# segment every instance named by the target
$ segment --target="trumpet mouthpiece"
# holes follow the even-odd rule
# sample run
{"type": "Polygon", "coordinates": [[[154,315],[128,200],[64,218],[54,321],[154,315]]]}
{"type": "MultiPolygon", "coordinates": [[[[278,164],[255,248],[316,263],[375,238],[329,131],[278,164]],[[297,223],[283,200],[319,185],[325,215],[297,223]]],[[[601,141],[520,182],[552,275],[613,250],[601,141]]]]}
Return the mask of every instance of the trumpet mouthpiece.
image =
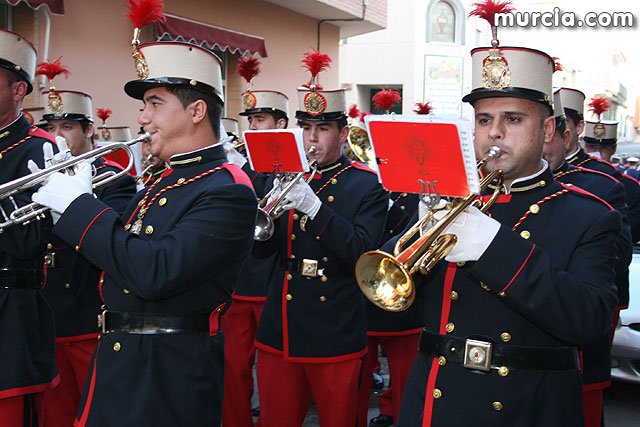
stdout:
{"type": "Polygon", "coordinates": [[[487,155],[487,160],[492,160],[499,157],[501,154],[501,150],[500,148],[496,146],[491,146],[487,155]]]}

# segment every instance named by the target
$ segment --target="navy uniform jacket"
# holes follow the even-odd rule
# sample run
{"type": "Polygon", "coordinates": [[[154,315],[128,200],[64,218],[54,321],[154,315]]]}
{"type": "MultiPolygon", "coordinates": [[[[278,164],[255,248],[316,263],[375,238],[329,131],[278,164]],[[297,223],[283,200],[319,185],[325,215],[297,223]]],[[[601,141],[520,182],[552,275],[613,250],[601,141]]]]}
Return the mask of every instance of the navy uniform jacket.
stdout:
{"type": "MultiPolygon", "coordinates": [[[[629,280],[628,267],[631,260],[632,252],[631,234],[626,207],[624,186],[613,177],[602,172],[571,166],[565,162],[559,169],[554,172],[554,177],[560,182],[573,184],[601,198],[608,203],[621,214],[622,222],[621,232],[616,241],[617,253],[615,284],[619,301],[628,300],[629,290],[629,280]]],[[[585,391],[608,387],[610,383],[611,360],[610,355],[610,335],[608,331],[597,343],[583,346],[582,351],[582,374],[585,391]]]]}
{"type": "Polygon", "coordinates": [[[281,258],[286,257],[297,263],[304,259],[317,260],[319,269],[324,269],[325,280],[320,277],[310,278],[302,276],[299,269],[288,269],[284,259],[272,277],[257,333],[257,348],[283,356],[285,361],[317,363],[327,363],[358,358],[365,354],[367,346],[364,298],[356,282],[354,268],[359,255],[377,246],[383,230],[388,206],[388,195],[379,184],[376,173],[360,163],[342,156],[338,161],[322,168],[309,184],[314,191],[324,188],[317,195],[323,203],[315,218],[307,221],[304,232],[300,224],[305,217],[302,213],[292,210],[284,213],[276,222],[276,234],[269,241],[253,245],[259,252],[268,253],[275,247],[281,258]]]}
{"type": "Polygon", "coordinates": [[[121,219],[115,211],[90,195],[82,195],[69,206],[52,230],[69,245],[76,247],[85,258],[105,272],[100,291],[107,309],[117,312],[190,314],[210,313],[210,332],[148,335],[111,332],[101,338],[93,358],[78,416],[81,425],[104,426],[136,425],[172,426],[181,425],[213,425],[219,422],[222,402],[223,350],[224,337],[218,331],[218,319],[223,307],[230,302],[232,289],[241,266],[251,248],[256,209],[256,199],[246,175],[236,166],[227,164],[224,151],[219,145],[172,157],[172,165],[149,191],[149,201],[162,190],[143,218],[142,232],[137,236],[127,231],[124,224],[136,221],[138,205],[147,191],[140,191],[130,202],[121,219]]]}
{"type": "MultiPolygon", "coordinates": [[[[0,269],[11,271],[0,271],[0,342],[2,346],[0,353],[0,364],[2,371],[0,378],[0,399],[44,391],[55,386],[59,380],[54,358],[55,334],[53,313],[39,290],[44,284],[43,261],[46,244],[43,221],[35,221],[27,225],[11,225],[0,234],[0,269]],[[4,274],[20,273],[19,282],[26,286],[19,289],[3,286],[4,274]],[[28,281],[22,276],[29,276],[28,281]]],[[[45,141],[53,142],[53,137],[46,132],[30,125],[22,114],[17,121],[0,130],[0,183],[5,183],[31,173],[27,168],[28,159],[33,159],[40,168],[44,167],[42,146],[45,141]]],[[[17,194],[14,198],[18,206],[29,204],[32,191],[17,194]]],[[[7,215],[14,210],[12,203],[7,198],[0,204],[7,215]]],[[[0,214],[0,221],[4,221],[0,214]]]]}
{"type": "MultiPolygon", "coordinates": [[[[67,245],[59,238],[51,233],[48,245],[49,259],[53,259],[54,265],[47,265],[47,285],[43,292],[54,312],[56,321],[56,336],[58,341],[69,341],[81,339],[97,338],[96,317],[100,312],[101,300],[98,289],[101,270],[85,260],[74,248],[67,245]]],[[[136,186],[133,177],[129,175],[125,175],[106,187],[96,190],[95,196],[118,213],[122,213],[136,192],[136,186]]],[[[93,164],[97,175],[107,172],[119,173],[123,168],[119,164],[98,158],[93,164]]]]}
{"type": "MultiPolygon", "coordinates": [[[[423,326],[423,312],[422,289],[417,294],[413,303],[407,310],[400,312],[392,312],[381,309],[366,299],[367,319],[367,336],[381,336],[404,335],[419,333],[423,326]]],[[[409,222],[414,216],[418,208],[418,195],[398,192],[392,192],[389,197],[394,202],[388,210],[385,228],[380,244],[381,245],[398,234],[402,234],[406,227],[414,224],[409,222]]]]}
{"type": "MultiPolygon", "coordinates": [[[[588,155],[581,147],[577,153],[571,156],[567,161],[571,165],[590,169],[602,172],[612,176],[623,184],[625,188],[629,221],[631,229],[633,243],[640,241],[640,187],[637,181],[631,177],[622,173],[609,163],[599,158],[588,155]]],[[[621,309],[628,308],[628,298],[618,301],[621,309]]]]}
{"type": "MultiPolygon", "coordinates": [[[[608,330],[616,302],[614,279],[615,241],[620,231],[620,215],[595,197],[573,186],[566,187],[555,181],[548,167],[539,174],[513,183],[510,195],[504,195],[490,210],[490,214],[502,224],[495,238],[478,261],[459,264],[441,262],[429,276],[414,276],[425,291],[425,323],[427,331],[466,339],[470,337],[507,346],[558,347],[575,346],[596,341],[608,330]]],[[[421,425],[423,412],[429,426],[583,426],[582,384],[579,370],[510,370],[500,375],[495,368],[488,373],[470,370],[459,364],[442,360],[419,353],[406,386],[398,427],[421,425]]]]}

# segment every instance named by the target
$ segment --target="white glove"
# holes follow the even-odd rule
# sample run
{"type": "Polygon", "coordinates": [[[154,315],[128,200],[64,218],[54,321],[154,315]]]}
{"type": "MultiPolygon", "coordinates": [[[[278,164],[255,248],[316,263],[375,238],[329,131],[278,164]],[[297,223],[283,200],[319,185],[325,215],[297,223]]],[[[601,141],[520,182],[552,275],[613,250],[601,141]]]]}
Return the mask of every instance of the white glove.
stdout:
{"type": "Polygon", "coordinates": [[[238,166],[239,167],[243,167],[247,162],[244,156],[235,149],[233,144],[229,142],[224,142],[223,146],[227,155],[227,158],[229,162],[238,166]]]}
{"type": "Polygon", "coordinates": [[[309,216],[313,221],[322,204],[322,203],[309,184],[303,181],[296,182],[285,198],[286,201],[283,206],[283,209],[287,210],[291,209],[295,209],[309,216]]]}
{"type": "Polygon", "coordinates": [[[498,232],[500,227],[500,223],[494,219],[484,214],[478,209],[474,207],[470,207],[467,212],[463,212],[446,231],[447,234],[453,234],[457,236],[458,240],[454,247],[444,259],[449,262],[477,261],[486,250],[493,240],[498,232]]]}
{"type": "Polygon", "coordinates": [[[66,175],[62,173],[55,173],[48,177],[45,183],[37,192],[32,195],[32,201],[44,206],[49,207],[53,211],[62,214],[75,199],[83,194],[92,194],[92,166],[87,162],[81,162],[77,168],[76,174],[72,176],[66,175]]]}

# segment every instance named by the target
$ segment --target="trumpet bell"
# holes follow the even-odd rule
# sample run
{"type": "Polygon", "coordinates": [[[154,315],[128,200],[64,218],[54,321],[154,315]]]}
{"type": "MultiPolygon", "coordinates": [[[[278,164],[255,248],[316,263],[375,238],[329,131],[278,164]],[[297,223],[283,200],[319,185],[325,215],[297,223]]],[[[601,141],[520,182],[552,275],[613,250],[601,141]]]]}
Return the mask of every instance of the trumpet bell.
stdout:
{"type": "Polygon", "coordinates": [[[378,307],[388,311],[398,312],[403,311],[410,307],[415,298],[415,286],[411,275],[404,265],[392,256],[382,251],[375,250],[364,253],[358,260],[355,268],[356,278],[359,286],[367,298],[378,307]]]}
{"type": "Polygon", "coordinates": [[[274,221],[270,215],[262,208],[258,208],[258,212],[256,221],[256,225],[254,229],[254,240],[259,241],[265,241],[269,239],[273,236],[275,228],[274,221]]]}
{"type": "Polygon", "coordinates": [[[378,168],[373,153],[373,149],[366,130],[358,126],[351,126],[348,138],[349,147],[352,154],[350,157],[354,160],[358,160],[366,164],[371,168],[375,170],[378,168]]]}

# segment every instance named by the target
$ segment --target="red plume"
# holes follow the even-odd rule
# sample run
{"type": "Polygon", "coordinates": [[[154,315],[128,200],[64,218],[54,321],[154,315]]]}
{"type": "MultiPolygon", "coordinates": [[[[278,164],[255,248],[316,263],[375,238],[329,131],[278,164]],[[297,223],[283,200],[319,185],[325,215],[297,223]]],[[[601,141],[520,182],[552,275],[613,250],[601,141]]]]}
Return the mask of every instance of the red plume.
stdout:
{"type": "Polygon", "coordinates": [[[348,116],[353,119],[358,118],[361,113],[358,108],[356,104],[352,104],[350,108],[349,107],[348,116]]]}
{"type": "Polygon", "coordinates": [[[553,57],[554,63],[554,72],[559,71],[564,71],[564,67],[559,61],[559,57],[553,57]]]}
{"type": "Polygon", "coordinates": [[[308,70],[311,74],[312,78],[316,78],[317,74],[329,68],[332,61],[329,55],[320,53],[314,49],[314,50],[304,53],[304,57],[302,61],[303,65],[302,66],[308,70]]]}
{"type": "Polygon", "coordinates": [[[141,0],[137,3],[133,0],[125,0],[129,7],[128,12],[125,14],[132,23],[134,28],[142,28],[146,25],[158,21],[165,22],[166,17],[163,11],[164,7],[163,0],[141,0]]]}
{"type": "Polygon", "coordinates": [[[604,97],[593,97],[588,105],[590,107],[588,111],[592,112],[600,118],[600,115],[605,112],[608,111],[612,104],[604,97]]]}
{"type": "Polygon", "coordinates": [[[374,103],[375,109],[382,109],[388,112],[393,105],[401,101],[401,95],[397,90],[393,89],[384,89],[374,95],[372,99],[374,103]]]}
{"type": "Polygon", "coordinates": [[[432,110],[432,107],[429,101],[425,102],[426,103],[417,102],[414,109],[414,112],[418,114],[430,114],[432,110]]]}
{"type": "Polygon", "coordinates": [[[112,110],[108,109],[100,108],[98,108],[96,112],[97,112],[97,116],[104,122],[112,115],[112,110]]]}
{"type": "Polygon", "coordinates": [[[56,60],[52,62],[42,62],[37,65],[37,69],[35,73],[35,76],[43,75],[47,76],[50,81],[55,77],[62,74],[67,78],[71,73],[67,67],[61,65],[61,56],[56,60]]]}
{"type": "Polygon", "coordinates": [[[260,70],[260,62],[258,58],[250,56],[244,56],[239,58],[237,64],[236,73],[243,77],[248,84],[255,77],[259,74],[260,70]]]}
{"type": "Polygon", "coordinates": [[[495,27],[495,15],[499,13],[504,13],[511,12],[515,10],[510,0],[501,1],[499,0],[486,0],[484,2],[480,2],[472,4],[475,8],[469,13],[469,17],[473,16],[477,16],[488,21],[491,26],[495,27]]]}
{"type": "Polygon", "coordinates": [[[370,112],[360,112],[360,113],[359,117],[360,121],[364,122],[364,118],[367,116],[373,114],[370,112]]]}

